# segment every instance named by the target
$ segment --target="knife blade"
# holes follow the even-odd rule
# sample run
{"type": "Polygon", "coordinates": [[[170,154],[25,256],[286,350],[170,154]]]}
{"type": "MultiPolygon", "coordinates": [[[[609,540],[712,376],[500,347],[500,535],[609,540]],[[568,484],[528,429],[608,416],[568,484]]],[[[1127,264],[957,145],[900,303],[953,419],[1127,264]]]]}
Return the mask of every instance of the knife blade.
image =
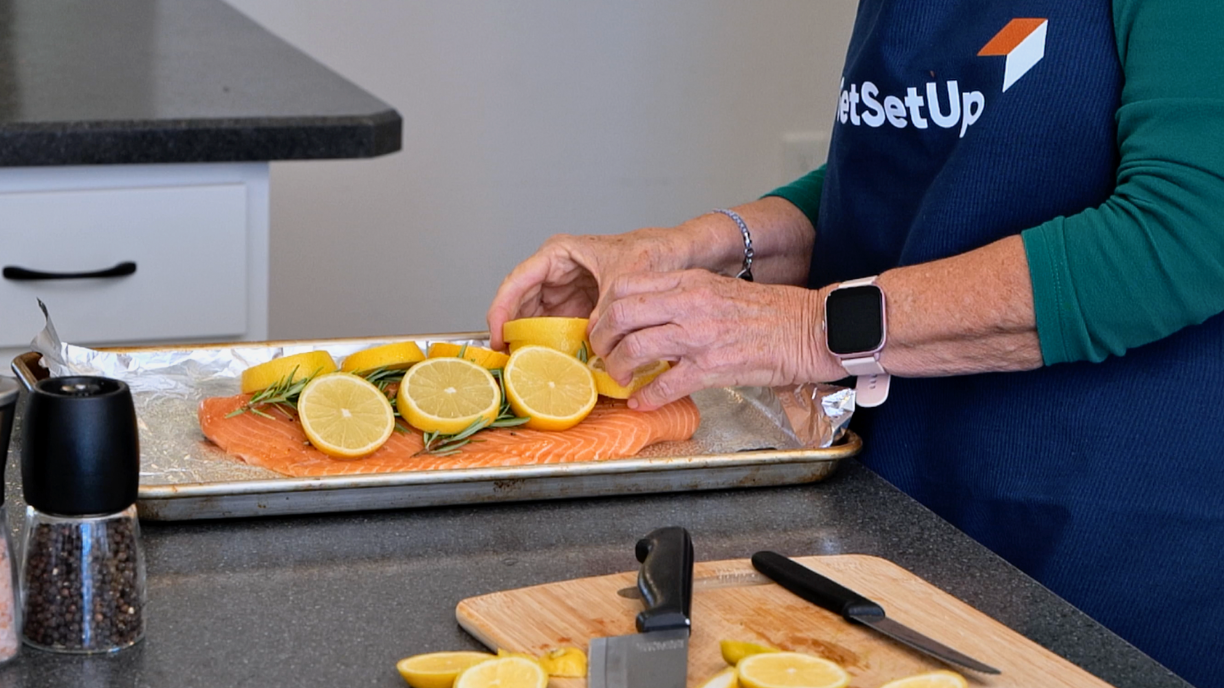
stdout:
{"type": "Polygon", "coordinates": [[[637,584],[646,608],[636,616],[637,634],[592,639],[588,647],[588,688],[686,688],[688,644],[691,628],[690,613],[692,592],[693,550],[690,535],[684,528],[673,526],[654,530],[636,543],[635,555],[640,564],[637,584]]]}
{"type": "Polygon", "coordinates": [[[825,609],[841,615],[848,620],[866,625],[891,638],[944,662],[987,674],[1001,674],[999,670],[940,643],[887,617],[881,606],[815,571],[771,550],[754,553],[751,559],[753,566],[760,572],[796,595],[825,609]]]}

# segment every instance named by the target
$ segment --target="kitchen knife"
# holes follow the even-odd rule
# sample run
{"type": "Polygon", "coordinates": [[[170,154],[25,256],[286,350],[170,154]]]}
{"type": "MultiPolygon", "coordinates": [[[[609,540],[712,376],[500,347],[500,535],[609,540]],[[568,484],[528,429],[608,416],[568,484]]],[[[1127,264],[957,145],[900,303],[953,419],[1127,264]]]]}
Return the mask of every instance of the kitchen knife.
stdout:
{"type": "Polygon", "coordinates": [[[689,533],[682,527],[666,527],[655,530],[636,543],[635,554],[640,564],[638,586],[646,607],[636,618],[637,634],[592,639],[589,646],[588,688],[685,688],[686,682],[691,600],[692,594],[693,549],[689,533]]]}
{"type": "Polygon", "coordinates": [[[876,603],[850,590],[817,572],[774,552],[762,551],[752,555],[751,562],[756,569],[796,595],[825,609],[839,614],[848,620],[862,623],[893,639],[945,662],[988,674],[1000,674],[998,670],[963,654],[886,617],[884,609],[876,603]]]}

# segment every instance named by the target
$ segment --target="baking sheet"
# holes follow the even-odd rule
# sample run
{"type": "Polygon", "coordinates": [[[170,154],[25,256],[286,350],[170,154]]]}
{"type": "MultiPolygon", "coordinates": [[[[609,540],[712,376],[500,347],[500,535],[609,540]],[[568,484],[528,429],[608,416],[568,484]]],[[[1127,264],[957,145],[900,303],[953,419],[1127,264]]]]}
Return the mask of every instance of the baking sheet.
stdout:
{"type": "MultiPolygon", "coordinates": [[[[802,483],[824,479],[840,460],[857,453],[862,444],[848,431],[832,446],[810,446],[814,442],[831,443],[835,438],[798,437],[792,429],[791,416],[804,419],[795,426],[809,424],[811,413],[847,417],[853,407],[853,392],[815,395],[804,389],[791,389],[780,395],[763,388],[725,388],[706,390],[693,395],[702,415],[702,423],[691,441],[657,443],[634,458],[612,461],[294,479],[232,459],[202,437],[195,410],[201,398],[238,394],[241,370],[271,358],[316,349],[328,350],[338,361],[354,351],[394,341],[415,340],[424,350],[437,341],[487,345],[485,332],[395,337],[91,350],[58,342],[51,326],[47,341],[35,342],[51,359],[49,371],[43,353],[33,352],[17,357],[12,368],[28,387],[49,374],[96,374],[125,380],[132,389],[141,432],[142,459],[138,506],[142,518],[158,520],[181,520],[380,509],[802,483]]],[[[824,433],[838,433],[845,422],[826,418],[824,433]]]]}

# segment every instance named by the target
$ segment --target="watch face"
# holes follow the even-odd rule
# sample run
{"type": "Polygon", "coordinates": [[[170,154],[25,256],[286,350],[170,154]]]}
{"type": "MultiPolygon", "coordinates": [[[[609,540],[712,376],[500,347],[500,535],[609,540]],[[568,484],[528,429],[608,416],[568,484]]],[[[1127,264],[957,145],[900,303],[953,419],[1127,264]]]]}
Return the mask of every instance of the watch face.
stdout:
{"type": "Polygon", "coordinates": [[[876,351],[883,344],[884,332],[884,303],[882,290],[873,284],[832,290],[826,298],[825,307],[825,319],[827,344],[831,353],[842,356],[876,351]]]}

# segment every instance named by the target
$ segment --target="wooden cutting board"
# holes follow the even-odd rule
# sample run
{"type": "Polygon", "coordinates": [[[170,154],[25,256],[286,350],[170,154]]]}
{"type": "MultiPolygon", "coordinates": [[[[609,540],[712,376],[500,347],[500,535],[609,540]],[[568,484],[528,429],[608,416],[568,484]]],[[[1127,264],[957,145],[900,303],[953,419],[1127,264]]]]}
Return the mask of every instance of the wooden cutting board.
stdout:
{"type": "MultiPolygon", "coordinates": [[[[760,576],[746,559],[697,563],[695,567],[688,686],[695,687],[726,667],[720,653],[720,639],[751,641],[789,650],[816,654],[840,663],[852,676],[851,688],[878,688],[892,679],[948,666],[807,602],[760,576]]],[[[822,573],[882,605],[891,618],[1001,670],[997,677],[962,671],[972,686],[1099,688],[1109,685],[887,560],[863,555],[796,557],[799,562],[822,573]]],[[[636,571],[500,592],[462,600],[455,611],[460,626],[490,648],[541,654],[559,646],[577,646],[586,651],[590,638],[635,633],[634,619],[642,602],[617,593],[636,584],[636,571]]],[[[552,688],[583,688],[585,679],[552,679],[552,688]]]]}

